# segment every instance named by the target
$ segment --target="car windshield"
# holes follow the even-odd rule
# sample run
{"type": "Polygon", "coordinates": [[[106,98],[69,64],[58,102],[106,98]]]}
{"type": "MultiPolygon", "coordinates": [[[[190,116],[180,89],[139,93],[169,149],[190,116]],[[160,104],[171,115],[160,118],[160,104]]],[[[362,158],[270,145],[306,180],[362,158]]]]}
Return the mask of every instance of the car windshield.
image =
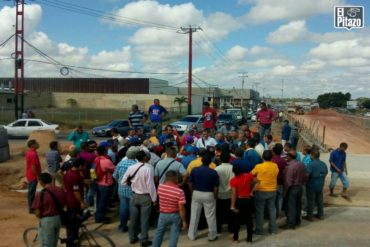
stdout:
{"type": "Polygon", "coordinates": [[[113,127],[117,125],[122,121],[118,120],[113,120],[112,122],[107,125],[113,127]]]}
{"type": "Polygon", "coordinates": [[[221,114],[220,116],[219,114],[218,120],[231,120],[232,119],[232,115],[230,114],[221,114]]]}
{"type": "Polygon", "coordinates": [[[198,121],[199,117],[194,117],[189,116],[185,117],[179,120],[179,121],[186,122],[194,122],[194,123],[198,121]]]}

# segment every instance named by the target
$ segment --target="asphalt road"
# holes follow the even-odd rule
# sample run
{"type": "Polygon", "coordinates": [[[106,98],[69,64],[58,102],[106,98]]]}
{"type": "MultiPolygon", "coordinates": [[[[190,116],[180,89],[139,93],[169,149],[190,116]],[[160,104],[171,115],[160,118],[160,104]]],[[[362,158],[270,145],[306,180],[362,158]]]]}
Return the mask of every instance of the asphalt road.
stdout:
{"type": "MultiPolygon", "coordinates": [[[[15,144],[24,143],[26,142],[28,138],[14,138],[10,137],[9,140],[9,144],[15,144]]],[[[57,139],[60,143],[67,142],[68,142],[66,134],[59,134],[57,139]]],[[[98,142],[98,143],[106,140],[110,138],[106,137],[98,137],[92,136],[90,133],[90,138],[98,142]]]]}

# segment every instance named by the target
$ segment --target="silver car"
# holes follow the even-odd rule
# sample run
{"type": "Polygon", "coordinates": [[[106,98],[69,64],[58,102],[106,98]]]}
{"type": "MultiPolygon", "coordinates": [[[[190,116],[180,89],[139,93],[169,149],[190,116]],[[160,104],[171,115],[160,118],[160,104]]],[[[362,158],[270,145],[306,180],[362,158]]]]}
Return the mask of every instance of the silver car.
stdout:
{"type": "Polygon", "coordinates": [[[59,133],[59,125],[49,123],[40,119],[19,119],[3,127],[6,129],[9,136],[22,137],[28,137],[33,131],[40,130],[49,130],[54,131],[56,135],[57,134],[59,133]]]}
{"type": "Polygon", "coordinates": [[[169,124],[181,135],[187,131],[194,125],[197,127],[198,131],[203,129],[202,128],[203,119],[202,115],[187,115],[179,120],[169,124]]]}

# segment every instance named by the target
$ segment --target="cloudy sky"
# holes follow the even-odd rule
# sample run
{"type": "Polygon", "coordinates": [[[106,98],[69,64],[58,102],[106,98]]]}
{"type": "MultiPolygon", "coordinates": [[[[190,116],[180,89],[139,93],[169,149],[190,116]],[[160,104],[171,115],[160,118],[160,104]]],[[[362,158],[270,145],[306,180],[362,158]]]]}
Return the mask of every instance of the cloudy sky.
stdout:
{"type": "MultiPolygon", "coordinates": [[[[370,97],[370,62],[369,1],[321,0],[209,0],[186,1],[180,0],[155,1],[96,0],[35,0],[26,6],[25,31],[25,40],[51,58],[48,60],[26,44],[26,77],[61,77],[60,68],[64,66],[79,66],[84,68],[70,67],[69,77],[151,77],[168,80],[173,85],[186,86],[187,75],[188,35],[181,33],[181,27],[202,27],[193,36],[193,69],[195,86],[205,88],[214,85],[225,88],[242,87],[239,72],[248,72],[245,87],[255,86],[267,96],[281,96],[282,81],[284,81],[284,97],[308,97],[313,98],[324,92],[337,91],[350,92],[354,98],[364,96],[370,97]],[[333,22],[333,6],[344,6],[352,5],[365,7],[365,29],[335,29],[333,22]],[[61,63],[52,65],[47,63],[61,63]],[[86,69],[95,68],[100,70],[86,69]]],[[[0,1],[0,44],[14,33],[15,9],[11,2],[0,1]]],[[[13,69],[11,55],[14,51],[14,38],[0,48],[0,77],[13,76],[13,69]]]]}

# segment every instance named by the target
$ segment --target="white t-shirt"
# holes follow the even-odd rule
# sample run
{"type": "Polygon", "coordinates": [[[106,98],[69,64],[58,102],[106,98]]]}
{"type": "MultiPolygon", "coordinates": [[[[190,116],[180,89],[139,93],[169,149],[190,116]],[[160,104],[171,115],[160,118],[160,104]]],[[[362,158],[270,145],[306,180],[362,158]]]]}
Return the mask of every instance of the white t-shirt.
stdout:
{"type": "Polygon", "coordinates": [[[207,139],[201,138],[197,140],[196,145],[197,148],[207,148],[209,146],[215,147],[217,145],[217,141],[214,138],[210,137],[207,139]]]}

